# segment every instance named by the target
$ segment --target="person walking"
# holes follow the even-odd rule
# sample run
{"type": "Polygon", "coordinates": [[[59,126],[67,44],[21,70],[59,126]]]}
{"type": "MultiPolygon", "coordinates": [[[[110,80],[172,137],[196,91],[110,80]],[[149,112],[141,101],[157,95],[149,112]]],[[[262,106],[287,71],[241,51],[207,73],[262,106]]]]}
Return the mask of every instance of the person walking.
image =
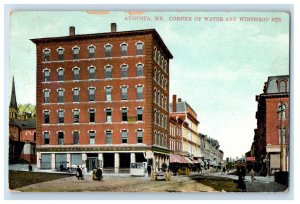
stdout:
{"type": "Polygon", "coordinates": [[[79,177],[82,181],[83,177],[82,169],[78,166],[77,165],[76,176],[78,179],[79,181],[79,177]]]}
{"type": "Polygon", "coordinates": [[[256,180],[255,177],[255,172],[252,168],[250,172],[251,178],[252,183],[254,180],[256,180]]]}
{"type": "Polygon", "coordinates": [[[148,177],[152,176],[151,175],[151,166],[149,164],[147,167],[148,177]]]}

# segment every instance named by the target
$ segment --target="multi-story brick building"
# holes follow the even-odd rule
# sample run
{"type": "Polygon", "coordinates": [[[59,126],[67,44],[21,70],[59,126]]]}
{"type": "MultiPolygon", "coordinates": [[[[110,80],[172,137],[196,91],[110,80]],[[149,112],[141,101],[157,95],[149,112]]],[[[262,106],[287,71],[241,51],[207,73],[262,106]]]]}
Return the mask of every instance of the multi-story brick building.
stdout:
{"type": "Polygon", "coordinates": [[[187,102],[181,100],[179,97],[177,101],[177,95],[173,95],[172,101],[169,105],[170,117],[170,126],[175,127],[176,129],[174,140],[176,144],[180,144],[181,148],[177,148],[180,152],[180,154],[186,157],[194,158],[196,160],[200,159],[201,155],[200,146],[200,137],[198,133],[198,126],[199,122],[197,119],[197,115],[187,102]]]}
{"type": "Polygon", "coordinates": [[[116,172],[130,167],[130,163],[139,162],[147,162],[154,167],[161,167],[162,162],[169,163],[169,128],[168,124],[169,72],[169,60],[174,58],[155,29],[140,30],[117,32],[117,24],[111,23],[111,32],[93,34],[75,35],[75,27],[70,27],[69,36],[33,39],[31,40],[36,44],[37,64],[37,146],[38,168],[47,169],[54,169],[62,164],[66,166],[79,165],[85,166],[88,171],[98,166],[108,169],[112,168],[116,172]]]}
{"type": "Polygon", "coordinates": [[[263,93],[255,97],[258,104],[258,108],[256,113],[257,125],[257,129],[255,129],[255,134],[254,138],[253,147],[257,163],[263,171],[265,168],[268,174],[273,174],[275,171],[280,170],[281,134],[283,138],[283,148],[282,155],[283,153],[282,166],[282,171],[288,171],[288,167],[289,129],[289,78],[288,74],[283,76],[270,76],[264,86],[263,93]]]}

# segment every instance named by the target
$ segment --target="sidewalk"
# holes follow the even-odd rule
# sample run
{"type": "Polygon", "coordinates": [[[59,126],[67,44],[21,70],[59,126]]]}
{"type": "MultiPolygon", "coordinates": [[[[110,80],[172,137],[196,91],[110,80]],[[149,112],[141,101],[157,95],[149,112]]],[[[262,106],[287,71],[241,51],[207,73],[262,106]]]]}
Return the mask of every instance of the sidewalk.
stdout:
{"type": "Polygon", "coordinates": [[[251,178],[250,176],[246,176],[245,179],[246,187],[246,191],[249,192],[283,192],[288,191],[288,188],[285,186],[274,181],[274,177],[254,177],[257,179],[252,182],[251,183],[251,178]]]}

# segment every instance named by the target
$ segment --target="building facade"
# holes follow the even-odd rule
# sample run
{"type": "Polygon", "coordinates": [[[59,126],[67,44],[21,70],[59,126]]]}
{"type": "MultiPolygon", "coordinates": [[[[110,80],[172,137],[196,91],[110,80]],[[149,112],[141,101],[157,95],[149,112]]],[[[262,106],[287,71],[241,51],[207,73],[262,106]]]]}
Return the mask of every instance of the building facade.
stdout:
{"type": "Polygon", "coordinates": [[[66,167],[81,165],[89,171],[96,167],[102,167],[107,170],[111,169],[116,172],[130,167],[130,163],[141,162],[148,162],[148,165],[159,168],[164,163],[168,163],[169,157],[169,132],[168,117],[169,111],[167,106],[169,95],[169,60],[174,58],[155,29],[117,32],[117,24],[111,23],[111,32],[94,34],[76,35],[74,26],[69,28],[69,36],[35,39],[31,40],[36,44],[37,64],[37,107],[36,115],[37,125],[37,167],[43,169],[55,169],[62,164],[66,167]]]}
{"type": "Polygon", "coordinates": [[[200,137],[198,133],[198,128],[199,122],[197,119],[197,115],[187,102],[181,100],[179,97],[177,101],[177,95],[173,95],[172,99],[172,103],[169,104],[170,116],[170,126],[174,127],[175,132],[171,135],[175,135],[175,143],[181,146],[180,148],[177,148],[182,156],[183,156],[195,159],[196,161],[200,159],[202,155],[201,156],[200,143],[200,137]]]}
{"type": "Polygon", "coordinates": [[[288,171],[289,153],[289,78],[288,74],[283,76],[270,76],[264,86],[263,93],[255,97],[258,104],[256,115],[257,123],[257,129],[255,129],[255,133],[252,151],[254,151],[256,161],[260,165],[260,169],[267,172],[267,174],[272,174],[276,171],[280,170],[284,171],[288,171]],[[281,151],[281,136],[284,139],[282,144],[283,148],[281,151]],[[281,152],[282,150],[282,159],[280,159],[281,152]]]}

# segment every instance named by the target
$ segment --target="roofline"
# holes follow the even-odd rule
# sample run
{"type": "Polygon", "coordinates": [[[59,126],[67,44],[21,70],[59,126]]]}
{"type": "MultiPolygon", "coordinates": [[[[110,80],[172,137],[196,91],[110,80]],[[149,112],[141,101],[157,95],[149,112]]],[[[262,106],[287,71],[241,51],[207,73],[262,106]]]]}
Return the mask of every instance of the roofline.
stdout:
{"type": "Polygon", "coordinates": [[[168,58],[173,59],[173,56],[165,44],[160,36],[156,30],[157,29],[145,29],[141,30],[122,31],[118,32],[109,32],[103,33],[85,34],[68,36],[53,37],[47,38],[41,38],[29,39],[35,44],[48,42],[63,41],[61,40],[68,41],[82,39],[89,38],[89,39],[93,38],[106,37],[112,37],[125,35],[129,35],[148,34],[154,34],[155,36],[162,45],[162,46],[168,57],[168,58]]]}

